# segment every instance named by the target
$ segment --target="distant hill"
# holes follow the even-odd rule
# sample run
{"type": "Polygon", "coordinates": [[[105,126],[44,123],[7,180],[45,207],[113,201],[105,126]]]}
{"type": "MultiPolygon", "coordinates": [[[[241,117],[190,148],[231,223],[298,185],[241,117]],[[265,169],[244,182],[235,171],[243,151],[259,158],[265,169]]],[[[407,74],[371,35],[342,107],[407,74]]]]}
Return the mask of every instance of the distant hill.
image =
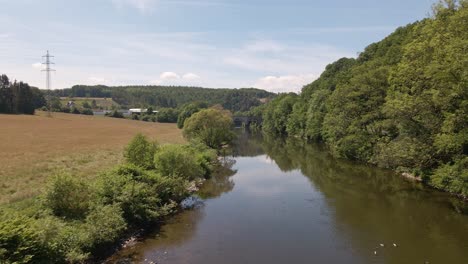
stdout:
{"type": "Polygon", "coordinates": [[[176,108],[187,103],[198,101],[205,102],[210,105],[221,104],[224,108],[234,112],[241,111],[247,111],[251,108],[262,104],[275,96],[275,94],[264,90],[252,88],[232,89],[221,89],[194,87],[172,86],[117,86],[113,87],[100,85],[94,86],[80,85],[76,85],[71,88],[56,90],[52,91],[56,96],[63,97],[90,97],[111,98],[117,103],[123,107],[141,107],[152,106],[157,108],[166,107],[176,108]]]}

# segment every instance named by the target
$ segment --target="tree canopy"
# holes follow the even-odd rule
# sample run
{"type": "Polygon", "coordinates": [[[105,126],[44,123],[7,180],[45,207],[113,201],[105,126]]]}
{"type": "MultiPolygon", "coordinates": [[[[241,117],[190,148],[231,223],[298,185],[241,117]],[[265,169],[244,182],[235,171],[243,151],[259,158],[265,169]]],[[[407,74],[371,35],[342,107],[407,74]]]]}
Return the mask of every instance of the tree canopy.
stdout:
{"type": "Polygon", "coordinates": [[[229,111],[211,108],[202,110],[194,114],[184,122],[184,126],[183,133],[186,138],[191,139],[199,140],[211,148],[219,148],[223,144],[231,142],[234,136],[232,130],[233,123],[231,115],[229,111]]]}
{"type": "Polygon", "coordinates": [[[35,109],[39,108],[46,105],[46,101],[43,95],[38,88],[30,87],[27,83],[14,81],[12,83],[6,75],[0,75],[0,113],[19,114],[34,114],[35,109]]]}
{"type": "Polygon", "coordinates": [[[468,31],[468,1],[445,0],[434,6],[434,16],[418,22],[401,27],[381,41],[370,45],[355,59],[343,58],[327,66],[320,78],[303,88],[300,96],[292,95],[281,95],[264,107],[263,114],[264,122],[263,127],[264,131],[325,142],[335,156],[361,161],[416,174],[433,186],[466,196],[468,196],[468,31]]]}
{"type": "Polygon", "coordinates": [[[253,107],[261,105],[260,99],[269,98],[273,98],[275,94],[262,90],[253,88],[231,89],[221,89],[193,87],[171,86],[124,86],[112,87],[100,85],[94,86],[76,85],[71,88],[56,90],[53,91],[56,96],[65,97],[104,97],[111,98],[123,107],[142,107],[153,106],[157,110],[160,108],[178,108],[186,104],[194,102],[205,102],[209,105],[221,104],[224,108],[234,112],[239,111],[246,111],[253,107]]]}

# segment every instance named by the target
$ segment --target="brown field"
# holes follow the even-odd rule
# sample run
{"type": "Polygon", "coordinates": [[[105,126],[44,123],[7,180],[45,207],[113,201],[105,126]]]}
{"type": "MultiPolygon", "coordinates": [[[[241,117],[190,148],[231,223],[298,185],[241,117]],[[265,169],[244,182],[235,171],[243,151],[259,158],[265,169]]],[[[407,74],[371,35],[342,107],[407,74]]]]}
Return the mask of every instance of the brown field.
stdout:
{"type": "Polygon", "coordinates": [[[40,112],[35,116],[21,115],[0,115],[0,204],[16,201],[37,195],[44,187],[48,177],[58,172],[67,172],[81,177],[92,178],[104,169],[111,167],[123,160],[122,152],[124,147],[136,133],[142,133],[161,143],[183,143],[184,140],[179,129],[173,124],[152,123],[112,118],[56,113],[51,118],[40,112]]]}

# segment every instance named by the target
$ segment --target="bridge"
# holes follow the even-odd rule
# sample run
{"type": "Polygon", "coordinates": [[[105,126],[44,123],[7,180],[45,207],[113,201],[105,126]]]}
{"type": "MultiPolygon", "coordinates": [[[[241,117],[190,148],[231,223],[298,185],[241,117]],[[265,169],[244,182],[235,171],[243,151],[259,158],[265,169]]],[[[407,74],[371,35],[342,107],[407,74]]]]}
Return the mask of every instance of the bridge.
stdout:
{"type": "Polygon", "coordinates": [[[233,116],[233,120],[235,128],[236,127],[241,127],[243,126],[248,127],[252,124],[262,125],[262,118],[260,117],[242,116],[233,116]]]}

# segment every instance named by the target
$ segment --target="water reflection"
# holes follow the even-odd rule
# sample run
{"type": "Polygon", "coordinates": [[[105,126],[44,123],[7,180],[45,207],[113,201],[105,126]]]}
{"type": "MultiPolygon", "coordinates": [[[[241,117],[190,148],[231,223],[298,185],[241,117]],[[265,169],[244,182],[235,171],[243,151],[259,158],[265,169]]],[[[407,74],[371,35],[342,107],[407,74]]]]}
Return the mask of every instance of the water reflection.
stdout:
{"type": "Polygon", "coordinates": [[[320,145],[305,144],[302,140],[272,138],[242,134],[237,140],[236,146],[231,153],[234,158],[224,160],[234,168],[221,171],[201,188],[199,195],[206,199],[204,207],[179,214],[160,229],[160,233],[134,248],[120,253],[133,256],[134,262],[154,261],[160,263],[369,263],[468,263],[468,218],[464,213],[466,204],[445,194],[424,187],[419,184],[405,181],[391,172],[332,158],[320,145]]]}

